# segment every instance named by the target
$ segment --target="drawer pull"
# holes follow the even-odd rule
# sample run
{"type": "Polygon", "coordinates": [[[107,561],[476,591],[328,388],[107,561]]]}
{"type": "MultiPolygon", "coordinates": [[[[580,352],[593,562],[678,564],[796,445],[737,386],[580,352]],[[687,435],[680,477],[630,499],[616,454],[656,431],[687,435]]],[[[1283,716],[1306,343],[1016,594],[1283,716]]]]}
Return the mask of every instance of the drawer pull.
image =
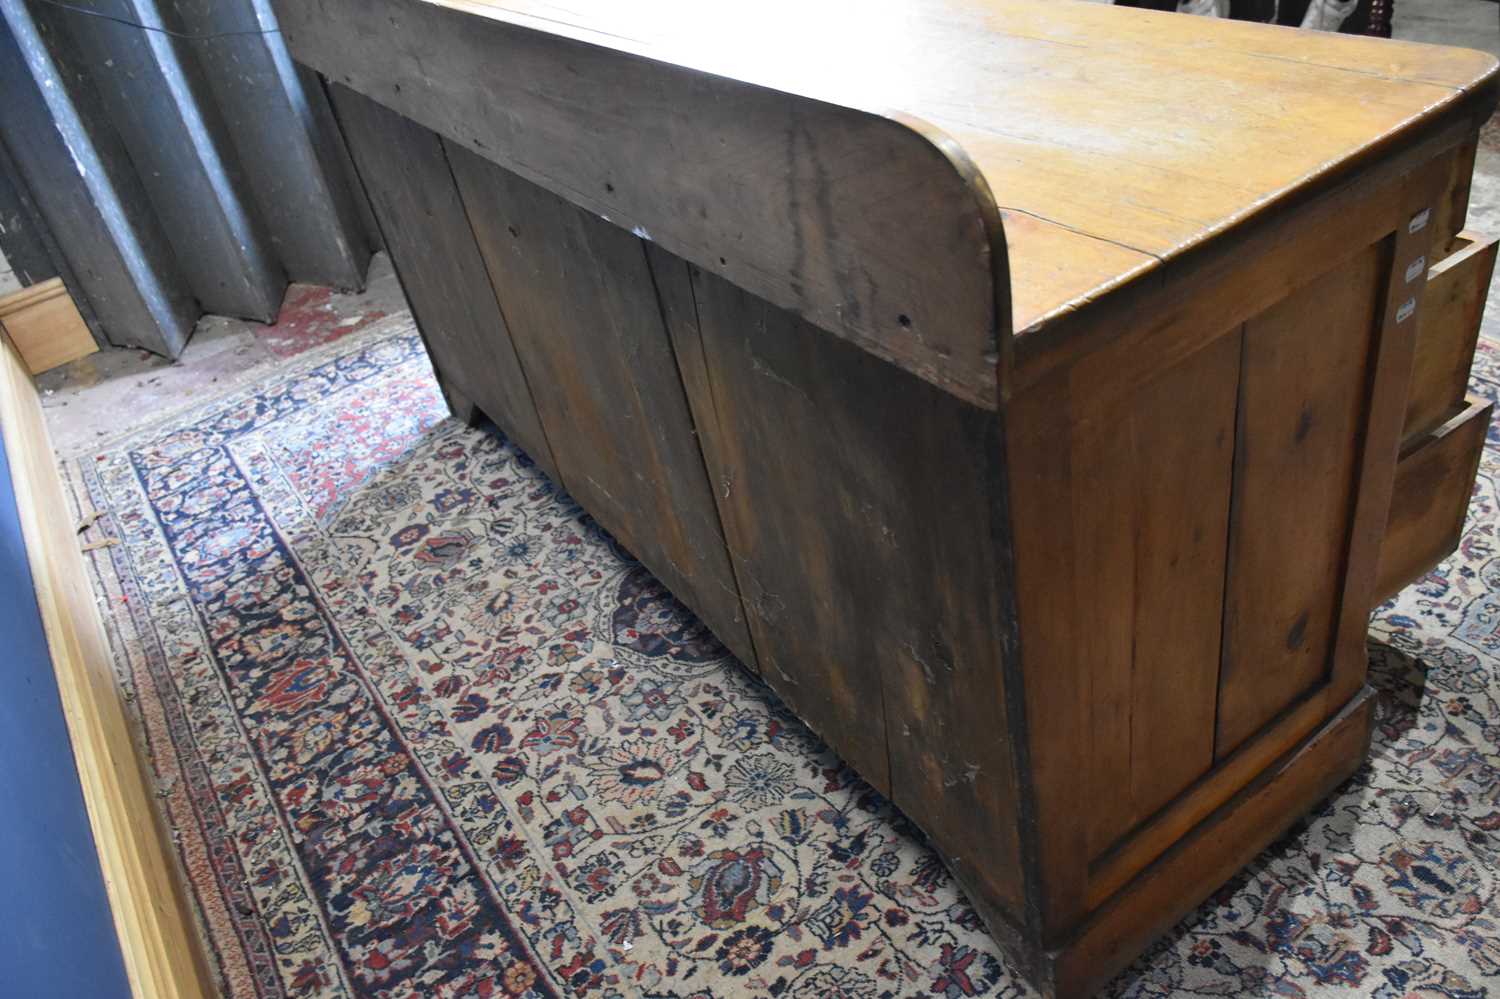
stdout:
{"type": "Polygon", "coordinates": [[[1404,322],[1409,319],[1416,309],[1416,298],[1413,297],[1406,300],[1398,309],[1396,315],[1396,321],[1398,324],[1404,322]]]}
{"type": "Polygon", "coordinates": [[[1423,209],[1414,215],[1411,219],[1408,226],[1408,233],[1415,234],[1421,231],[1427,224],[1431,216],[1431,209],[1423,209]]]}
{"type": "Polygon", "coordinates": [[[1405,282],[1411,283],[1424,274],[1426,266],[1426,260],[1425,256],[1418,256],[1407,268],[1405,274],[1405,282]]]}

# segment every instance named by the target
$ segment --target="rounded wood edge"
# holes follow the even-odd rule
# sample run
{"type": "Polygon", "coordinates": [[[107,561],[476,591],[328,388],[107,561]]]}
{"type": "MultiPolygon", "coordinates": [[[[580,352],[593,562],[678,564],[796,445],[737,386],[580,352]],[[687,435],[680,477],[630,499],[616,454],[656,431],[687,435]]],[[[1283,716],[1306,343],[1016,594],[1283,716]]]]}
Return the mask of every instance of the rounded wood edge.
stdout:
{"type": "Polygon", "coordinates": [[[664,249],[982,409],[997,409],[1001,369],[1009,366],[1009,276],[998,208],[976,167],[955,141],[924,121],[712,72],[611,40],[486,10],[412,0],[278,0],[278,11],[293,58],[328,78],[664,249]],[[612,81],[616,115],[640,115],[627,130],[568,114],[600,79],[612,81]],[[787,154],[787,171],[765,170],[767,147],[787,154]],[[545,105],[533,99],[542,83],[562,92],[545,105]],[[823,141],[854,143],[843,157],[823,141]],[[700,137],[732,138],[727,152],[700,137]],[[972,217],[975,237],[966,243],[965,217],[972,217]],[[538,54],[554,45],[551,69],[538,54]],[[494,58],[513,44],[515,59],[494,58]],[[671,182],[685,170],[691,183],[671,182]]]}
{"type": "Polygon", "coordinates": [[[1013,315],[1007,245],[1001,211],[987,179],[962,145],[944,130],[923,119],[898,111],[890,111],[880,114],[887,120],[902,126],[917,136],[946,161],[969,192],[988,245],[989,267],[992,286],[992,348],[997,364],[998,398],[1005,399],[1013,357],[1013,315]]]}

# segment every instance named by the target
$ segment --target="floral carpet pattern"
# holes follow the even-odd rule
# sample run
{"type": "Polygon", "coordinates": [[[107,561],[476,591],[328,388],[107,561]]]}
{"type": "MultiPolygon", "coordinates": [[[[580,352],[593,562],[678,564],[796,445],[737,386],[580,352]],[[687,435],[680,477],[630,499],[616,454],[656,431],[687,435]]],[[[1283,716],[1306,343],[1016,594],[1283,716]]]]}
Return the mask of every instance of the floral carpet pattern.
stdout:
{"type": "MultiPolygon", "coordinates": [[[[104,446],[65,468],[80,509],[98,509],[117,544],[92,554],[122,678],[139,709],[161,796],[227,996],[529,997],[772,997],[776,999],[1028,996],[918,832],[847,769],[648,575],[502,436],[449,421],[410,321],[396,316],[283,368],[275,380],[104,446]]],[[[1115,996],[1500,996],[1500,566],[1494,533],[1500,441],[1493,428],[1466,540],[1451,561],[1381,611],[1372,632],[1373,679],[1381,694],[1373,760],[1319,812],[1255,862],[1109,988],[1115,996]]],[[[1500,392],[1500,350],[1483,344],[1476,370],[1478,390],[1500,392]]]]}

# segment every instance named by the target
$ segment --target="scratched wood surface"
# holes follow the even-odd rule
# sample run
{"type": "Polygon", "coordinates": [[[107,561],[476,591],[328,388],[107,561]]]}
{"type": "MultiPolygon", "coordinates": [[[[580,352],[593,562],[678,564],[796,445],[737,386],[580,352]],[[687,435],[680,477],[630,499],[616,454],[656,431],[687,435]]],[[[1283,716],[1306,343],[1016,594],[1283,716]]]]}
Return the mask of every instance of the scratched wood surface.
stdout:
{"type": "MultiPolygon", "coordinates": [[[[715,276],[694,268],[689,276],[697,321],[673,324],[678,355],[703,376],[686,380],[745,604],[763,678],[870,782],[922,822],[952,865],[1012,919],[1019,920],[1022,904],[1014,766],[1008,741],[995,735],[1008,730],[1002,629],[999,485],[990,457],[999,449],[998,429],[988,414],[813,328],[715,276]]],[[[653,255],[660,283],[680,281],[687,265],[666,254],[653,255]]]]}
{"type": "MultiPolygon", "coordinates": [[[[1223,22],[1058,0],[918,0],[896,4],[804,3],[782,0],[747,6],[704,5],[680,0],[545,2],[541,0],[432,0],[438,6],[708,73],[930,126],[964,149],[1005,214],[1017,332],[1033,331],[1120,283],[1133,280],[1361,156],[1416,128],[1424,117],[1494,83],[1495,59],[1482,53],[1240,22],[1223,22]],[[1177,103],[1160,99],[1163,79],[1214,114],[1183,115],[1177,103]],[[1047,245],[1066,245],[1067,253],[1045,252],[1047,245]]],[[[282,17],[293,51],[316,25],[282,17]]]]}
{"type": "Polygon", "coordinates": [[[1349,544],[1349,524],[1369,377],[1369,362],[1376,322],[1377,293],[1389,267],[1389,248],[1378,244],[1245,325],[1233,525],[1218,710],[1217,755],[1224,756],[1329,673],[1341,596],[1340,577],[1349,544]]]}
{"type": "Polygon", "coordinates": [[[448,146],[449,159],[533,396],[565,488],[687,605],[752,669],[755,661],[717,513],[641,239],[458,146],[448,146]]]}
{"type": "Polygon", "coordinates": [[[440,136],[354,91],[335,84],[329,90],[342,130],[351,149],[397,273],[441,384],[455,387],[462,399],[478,405],[556,480],[557,468],[450,170],[440,136]]]}
{"type": "Polygon", "coordinates": [[[278,7],[284,34],[298,59],[468,149],[870,351],[965,399],[994,408],[1000,338],[1009,341],[1003,242],[994,202],[960,149],[919,125],[638,57],[633,54],[411,0],[287,0],[278,7]]]}

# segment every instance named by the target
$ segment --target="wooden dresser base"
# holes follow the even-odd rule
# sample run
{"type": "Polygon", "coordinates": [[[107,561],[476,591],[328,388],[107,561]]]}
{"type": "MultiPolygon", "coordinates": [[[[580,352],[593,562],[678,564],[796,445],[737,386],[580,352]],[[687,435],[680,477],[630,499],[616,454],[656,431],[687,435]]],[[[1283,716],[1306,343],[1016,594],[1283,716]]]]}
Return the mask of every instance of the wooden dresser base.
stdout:
{"type": "Polygon", "coordinates": [[[1368,754],[1373,725],[1374,690],[1366,686],[1335,716],[1197,826],[1098,910],[1066,945],[1049,953],[1039,978],[1059,996],[1088,996],[1119,972],[1153,940],[1194,909],[1359,769],[1368,754]]]}
{"type": "MultiPolygon", "coordinates": [[[[908,243],[908,209],[952,189],[954,161],[914,146],[906,174],[877,181],[858,165],[892,162],[864,138],[910,139],[858,115],[836,116],[714,80],[410,0],[379,0],[389,19],[349,0],[286,3],[293,52],[331,79],[333,106],[454,413],[489,416],[872,786],[920,825],[1012,960],[1048,996],[1084,997],[1119,971],[1359,767],[1371,732],[1366,636],[1416,354],[1462,355],[1476,280],[1480,250],[1425,275],[1459,230],[1473,132],[1494,95],[1482,92],[1222,232],[1211,245],[1162,263],[1161,275],[1070,309],[1057,325],[1012,338],[1006,287],[1027,294],[1026,257],[1007,283],[1008,242],[969,253],[989,215],[969,211],[956,229],[926,218],[924,232],[957,234],[943,264],[908,243]],[[926,303],[951,298],[932,278],[974,270],[989,270],[962,345],[926,320],[926,303]],[[635,148],[562,110],[603,107],[647,142],[635,148]],[[980,352],[984,376],[958,385],[949,376],[964,346],[980,352]],[[775,255],[793,233],[791,265],[775,255]]],[[[1456,362],[1432,366],[1432,409],[1449,412],[1456,362]]]]}

